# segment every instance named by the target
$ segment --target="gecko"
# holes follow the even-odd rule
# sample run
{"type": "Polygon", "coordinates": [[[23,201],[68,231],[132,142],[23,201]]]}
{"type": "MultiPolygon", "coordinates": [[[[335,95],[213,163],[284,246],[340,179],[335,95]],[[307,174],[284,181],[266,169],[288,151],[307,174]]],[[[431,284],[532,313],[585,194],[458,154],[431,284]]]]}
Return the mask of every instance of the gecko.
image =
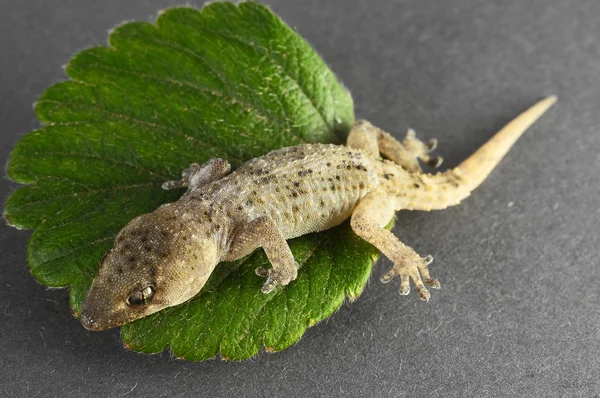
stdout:
{"type": "Polygon", "coordinates": [[[103,330],[119,326],[189,300],[199,292],[219,262],[240,259],[259,248],[263,248],[272,268],[256,268],[256,274],[267,279],[260,291],[269,295],[277,285],[286,286],[297,277],[298,266],[287,243],[288,239],[329,229],[349,219],[351,228],[357,235],[373,245],[392,261],[393,267],[379,279],[385,283],[399,276],[401,295],[409,294],[412,281],[420,298],[427,302],[430,298],[429,288],[440,289],[439,281],[431,277],[429,267],[433,256],[420,256],[385,227],[397,210],[439,210],[458,204],[483,182],[520,136],[557,101],[553,95],[537,103],[509,123],[457,167],[433,174],[423,172],[420,161],[435,168],[441,164],[441,157],[431,155],[437,144],[436,140],[422,142],[411,129],[402,142],[365,120],[358,120],[351,128],[345,145],[307,144],[279,149],[248,161],[234,171],[225,159],[212,159],[203,164],[193,164],[182,172],[181,180],[164,182],[163,189],[188,188],[179,200],[133,219],[116,235],[113,247],[104,255],[81,310],[80,322],[88,330],[103,330]]]}

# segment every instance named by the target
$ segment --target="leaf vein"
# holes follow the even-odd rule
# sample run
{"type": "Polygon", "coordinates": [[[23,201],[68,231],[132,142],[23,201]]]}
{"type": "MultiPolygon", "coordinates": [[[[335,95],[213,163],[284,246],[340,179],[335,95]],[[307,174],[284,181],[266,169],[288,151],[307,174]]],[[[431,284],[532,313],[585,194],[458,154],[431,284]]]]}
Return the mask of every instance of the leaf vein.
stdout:
{"type": "Polygon", "coordinates": [[[305,140],[292,132],[288,122],[283,123],[284,119],[278,118],[271,114],[266,112],[265,108],[254,103],[251,103],[244,99],[236,96],[233,96],[223,91],[208,88],[208,87],[187,81],[170,79],[156,75],[137,72],[125,69],[96,64],[95,67],[97,68],[120,73],[132,75],[154,80],[160,83],[164,83],[173,86],[186,87],[201,92],[210,94],[216,97],[229,98],[229,99],[238,103],[247,109],[252,108],[265,120],[268,120],[274,122],[278,125],[283,126],[287,132],[299,141],[305,144],[305,140]]]}
{"type": "MultiPolygon", "coordinates": [[[[294,133],[289,119],[285,118],[275,117],[262,106],[253,101],[253,103],[241,97],[232,95],[223,91],[218,91],[220,94],[247,106],[255,108],[262,115],[268,120],[273,120],[280,126],[284,127],[285,131],[302,143],[308,142],[302,137],[294,133]]],[[[170,41],[161,40],[154,37],[150,37],[135,35],[130,35],[133,37],[139,37],[144,40],[149,40],[157,44],[159,44],[178,51],[182,51],[192,56],[202,62],[224,87],[231,88],[231,86],[223,79],[214,66],[198,53],[188,48],[182,47],[177,43],[170,41]]],[[[210,92],[214,94],[218,90],[212,90],[208,88],[204,88],[204,91],[210,92]]],[[[183,83],[183,81],[176,80],[175,82],[183,83]]],[[[186,82],[193,87],[195,84],[186,82]]],[[[153,77],[152,75],[148,75],[148,77],[153,77]]],[[[153,78],[160,79],[159,77],[155,77],[153,78]]]]}
{"type": "Polygon", "coordinates": [[[263,51],[254,43],[248,42],[239,37],[225,34],[225,33],[209,29],[203,26],[192,26],[182,21],[182,24],[194,29],[199,29],[227,39],[232,39],[256,51],[257,52],[265,54],[272,64],[282,70],[286,77],[291,81],[297,85],[303,95],[319,117],[328,129],[330,131],[332,130],[332,126],[330,125],[321,111],[316,105],[314,101],[308,94],[304,87],[301,86],[298,81],[294,79],[288,71],[267,51],[263,51]]]}
{"type": "MultiPolygon", "coordinates": [[[[160,123],[150,122],[136,118],[131,116],[116,112],[105,107],[94,104],[85,104],[63,101],[43,99],[37,102],[39,103],[52,103],[64,106],[70,106],[76,109],[90,109],[101,112],[109,117],[113,120],[122,121],[120,120],[130,121],[136,124],[145,125],[149,127],[162,129],[165,131],[181,136],[185,138],[210,147],[214,149],[218,154],[222,150],[213,145],[200,140],[194,136],[187,134],[181,130],[170,127],[160,123]]],[[[70,121],[66,123],[88,123],[92,124],[93,120],[82,120],[78,121],[70,121]]],[[[241,163],[242,159],[228,154],[227,156],[231,159],[241,163]]],[[[64,123],[62,122],[51,122],[55,125],[64,123]]]]}
{"type": "Polygon", "coordinates": [[[170,177],[158,174],[146,168],[121,160],[113,158],[90,154],[86,154],[75,152],[46,151],[36,155],[36,158],[45,157],[55,157],[53,156],[62,157],[79,157],[92,159],[101,160],[112,162],[119,165],[130,167],[153,176],[163,179],[163,181],[167,181],[170,177]]]}
{"type": "Polygon", "coordinates": [[[100,193],[116,192],[124,190],[133,189],[150,186],[157,185],[157,183],[153,182],[152,183],[134,184],[130,184],[104,188],[97,189],[93,189],[81,191],[74,191],[68,194],[55,196],[45,199],[28,202],[20,205],[15,205],[11,207],[13,208],[20,209],[28,206],[35,205],[52,201],[71,197],[78,197],[86,195],[90,195],[100,193]]]}
{"type": "Polygon", "coordinates": [[[71,250],[62,251],[57,255],[53,257],[49,257],[44,259],[44,260],[37,264],[31,264],[32,268],[38,268],[43,265],[56,260],[78,252],[92,246],[95,246],[108,240],[114,239],[113,235],[97,239],[93,241],[87,242],[85,244],[79,245],[71,250]]]}

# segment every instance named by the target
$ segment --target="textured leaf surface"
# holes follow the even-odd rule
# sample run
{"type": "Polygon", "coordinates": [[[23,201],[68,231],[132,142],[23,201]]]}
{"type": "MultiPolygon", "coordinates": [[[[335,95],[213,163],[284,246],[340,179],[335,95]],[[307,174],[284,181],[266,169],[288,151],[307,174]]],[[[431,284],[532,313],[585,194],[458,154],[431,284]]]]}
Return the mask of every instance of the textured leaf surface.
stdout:
{"type": "MultiPolygon", "coordinates": [[[[28,259],[33,275],[46,286],[69,287],[72,310],[77,314],[104,252],[110,247],[117,232],[132,218],[178,198],[181,192],[166,192],[159,187],[165,181],[178,178],[180,171],[191,163],[222,156],[238,167],[245,160],[278,148],[308,142],[341,142],[353,121],[352,98],[310,46],[274,14],[259,4],[247,2],[236,5],[216,2],[202,9],[176,8],[162,12],[155,24],[134,22],[122,25],[111,33],[108,47],[95,47],[79,53],[70,61],[66,70],[70,80],[53,85],[40,97],[35,110],[44,127],[25,136],[12,152],[7,172],[13,180],[27,185],[15,192],[6,204],[5,217],[15,227],[35,229],[28,246],[28,259]]],[[[170,347],[176,356],[198,361],[220,354],[225,358],[242,359],[256,354],[264,344],[268,350],[279,351],[296,341],[308,327],[330,315],[348,295],[353,299],[361,293],[378,252],[353,234],[347,224],[326,233],[308,235],[289,242],[301,269],[297,281],[266,296],[259,291],[263,280],[254,274],[255,267],[269,265],[261,250],[235,264],[221,264],[204,289],[193,300],[122,327],[124,342],[130,349],[155,353],[170,347]]]]}

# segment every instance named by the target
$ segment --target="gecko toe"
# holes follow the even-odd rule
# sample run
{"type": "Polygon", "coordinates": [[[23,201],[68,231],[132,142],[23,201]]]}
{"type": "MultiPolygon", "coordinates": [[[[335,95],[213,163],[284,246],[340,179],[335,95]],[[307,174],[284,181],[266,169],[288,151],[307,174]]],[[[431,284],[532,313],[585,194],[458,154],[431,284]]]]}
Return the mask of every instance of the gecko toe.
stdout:
{"type": "Polygon", "coordinates": [[[440,289],[441,287],[441,285],[439,281],[435,279],[431,278],[427,279],[425,279],[424,282],[426,285],[434,289],[440,289]]]}
{"type": "Polygon", "coordinates": [[[421,258],[421,264],[417,265],[423,281],[425,285],[438,290],[441,286],[439,281],[431,277],[429,271],[428,266],[433,262],[433,258],[430,254],[421,258]]]}
{"type": "Polygon", "coordinates": [[[255,271],[257,275],[264,277],[268,277],[261,289],[261,293],[267,294],[274,290],[279,283],[276,277],[273,276],[273,269],[257,268],[255,271]]]}
{"type": "Polygon", "coordinates": [[[406,131],[405,138],[405,139],[414,140],[416,139],[416,132],[414,129],[410,128],[406,131]]]}
{"type": "Polygon", "coordinates": [[[259,276],[268,278],[261,289],[262,293],[267,293],[271,292],[274,288],[280,285],[285,286],[289,284],[292,280],[296,279],[297,275],[297,270],[298,266],[296,262],[294,267],[287,269],[274,269],[272,268],[268,269],[259,267],[255,269],[255,273],[259,276]]]}
{"type": "Polygon", "coordinates": [[[185,187],[184,182],[180,180],[172,180],[170,181],[164,182],[161,187],[162,187],[163,190],[169,190],[176,189],[180,188],[185,187]]]}
{"type": "Polygon", "coordinates": [[[273,289],[276,287],[276,283],[269,280],[267,280],[267,281],[263,286],[261,289],[261,292],[265,294],[267,294],[273,291],[273,289]]]}
{"type": "Polygon", "coordinates": [[[430,139],[427,144],[427,148],[426,146],[428,152],[434,151],[437,147],[438,143],[438,140],[434,138],[432,139],[430,139]]]}
{"type": "Polygon", "coordinates": [[[401,284],[399,290],[399,294],[402,295],[408,295],[410,292],[410,279],[408,275],[404,274],[405,275],[401,275],[401,284]]]}
{"type": "Polygon", "coordinates": [[[395,268],[392,268],[391,270],[379,278],[382,283],[389,283],[397,274],[397,272],[395,268]]]}
{"type": "Polygon", "coordinates": [[[430,158],[427,162],[428,166],[434,168],[438,168],[443,162],[443,157],[439,156],[437,156],[430,158]]]}
{"type": "Polygon", "coordinates": [[[419,298],[423,301],[424,301],[428,302],[431,297],[431,295],[429,291],[424,287],[423,287],[419,289],[418,288],[418,292],[419,298]]]}

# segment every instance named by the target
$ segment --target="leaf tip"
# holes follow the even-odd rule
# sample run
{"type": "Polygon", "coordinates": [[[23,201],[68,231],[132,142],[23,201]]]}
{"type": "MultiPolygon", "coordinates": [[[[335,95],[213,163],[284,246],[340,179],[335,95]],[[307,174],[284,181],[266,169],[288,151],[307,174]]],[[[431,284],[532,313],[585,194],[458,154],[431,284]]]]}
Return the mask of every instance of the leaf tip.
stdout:
{"type": "Polygon", "coordinates": [[[348,292],[347,294],[350,301],[350,302],[354,302],[359,296],[361,294],[353,291],[352,292],[348,292]]]}
{"type": "Polygon", "coordinates": [[[2,217],[5,221],[7,225],[15,227],[19,228],[17,226],[13,225],[13,221],[12,218],[6,209],[7,208],[5,208],[2,213],[2,217]]]}

